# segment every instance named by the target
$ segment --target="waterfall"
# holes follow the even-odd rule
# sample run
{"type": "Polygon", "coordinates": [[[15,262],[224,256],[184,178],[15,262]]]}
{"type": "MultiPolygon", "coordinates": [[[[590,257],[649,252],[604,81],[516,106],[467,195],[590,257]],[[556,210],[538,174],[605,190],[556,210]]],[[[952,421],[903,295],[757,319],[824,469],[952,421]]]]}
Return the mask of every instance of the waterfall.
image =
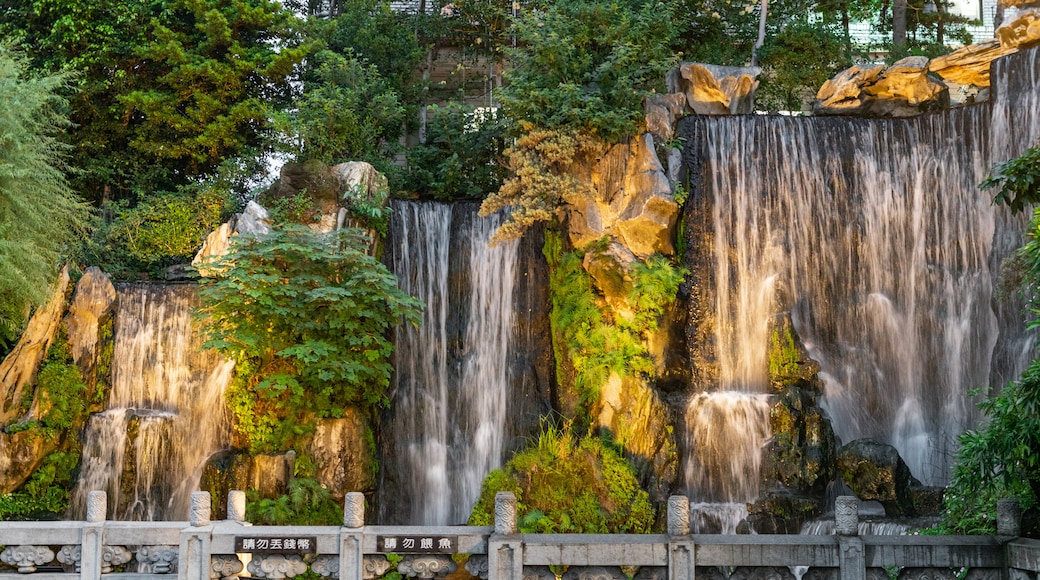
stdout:
{"type": "Polygon", "coordinates": [[[195,292],[192,286],[125,285],[119,288],[112,360],[112,387],[106,411],[92,415],[85,430],[79,481],[73,494],[73,516],[83,518],[87,494],[93,490],[107,491],[110,519],[135,520],[187,519],[191,492],[197,490],[204,462],[213,453],[229,444],[230,428],[222,398],[234,364],[211,352],[202,350],[198,333],[193,331],[192,314],[195,292]]]}
{"type": "MultiPolygon", "coordinates": [[[[452,205],[436,203],[394,202],[392,229],[392,267],[403,290],[428,304],[420,328],[399,327],[394,357],[393,401],[394,417],[391,429],[398,482],[397,498],[380,502],[385,514],[392,510],[407,523],[427,525],[464,524],[479,495],[484,476],[503,462],[510,384],[509,359],[514,326],[513,293],[518,252],[516,242],[489,247],[488,243],[502,217],[477,218],[474,205],[452,205]]],[[[384,497],[391,492],[381,488],[384,497]]]]}
{"type": "MultiPolygon", "coordinates": [[[[1036,49],[995,65],[995,102],[906,119],[797,118],[773,116],[744,116],[690,119],[685,127],[698,136],[703,172],[703,194],[713,205],[719,390],[761,394],[766,388],[767,323],[777,310],[790,308],[796,328],[813,358],[820,363],[825,390],[822,404],[842,442],[869,436],[893,444],[918,478],[928,485],[947,481],[957,434],[975,425],[980,415],[969,392],[997,378],[1014,377],[1027,361],[1033,340],[1023,332],[1018,305],[999,302],[993,295],[1001,261],[1021,240],[1021,222],[991,202],[993,192],[978,190],[993,162],[1018,153],[1040,136],[1039,68],[1036,49]]],[[[694,498],[715,493],[694,478],[687,477],[694,498]]],[[[731,447],[758,445],[757,436],[724,442],[731,447]]],[[[749,465],[745,477],[757,482],[757,474],[749,465]]]]}

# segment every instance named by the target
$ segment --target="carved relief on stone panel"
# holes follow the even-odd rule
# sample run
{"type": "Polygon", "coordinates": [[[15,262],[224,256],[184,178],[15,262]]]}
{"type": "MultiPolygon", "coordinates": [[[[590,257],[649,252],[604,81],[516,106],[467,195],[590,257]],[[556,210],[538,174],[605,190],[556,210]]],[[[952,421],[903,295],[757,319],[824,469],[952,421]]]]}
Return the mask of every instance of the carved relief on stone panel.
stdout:
{"type": "Polygon", "coordinates": [[[381,577],[387,573],[392,567],[391,563],[384,556],[378,555],[365,555],[363,558],[363,580],[372,580],[381,577]]]}
{"type": "Polygon", "coordinates": [[[625,580],[626,577],[619,567],[572,567],[562,576],[563,580],[625,580]]]}
{"type": "Polygon", "coordinates": [[[35,572],[37,566],[49,563],[54,560],[55,554],[49,547],[43,546],[24,545],[20,546],[10,546],[4,549],[0,554],[0,561],[1,561],[17,568],[19,573],[27,574],[35,572]]]}
{"type": "Polygon", "coordinates": [[[1009,570],[1008,580],[1036,580],[1037,576],[1031,572],[1026,571],[1013,568],[1009,570]]]}
{"type": "Polygon", "coordinates": [[[489,560],[488,556],[480,554],[474,554],[469,556],[464,566],[464,567],[472,576],[481,578],[483,580],[487,580],[489,575],[489,560]]]}
{"type": "Polygon", "coordinates": [[[339,556],[325,555],[319,556],[312,561],[310,565],[311,571],[325,578],[339,578],[339,556]]]}
{"type": "Polygon", "coordinates": [[[176,572],[176,568],[178,560],[178,546],[144,546],[137,549],[136,557],[138,564],[138,573],[168,574],[176,572]]]}
{"type": "Polygon", "coordinates": [[[230,578],[236,578],[242,571],[244,567],[240,559],[235,555],[212,555],[211,562],[210,578],[214,580],[230,578]]]}
{"type": "Polygon", "coordinates": [[[246,568],[252,577],[276,579],[292,578],[307,572],[307,566],[300,556],[293,555],[289,556],[281,555],[255,556],[246,568]]]}
{"type": "Polygon", "coordinates": [[[417,577],[423,579],[427,579],[445,576],[454,572],[457,567],[455,563],[449,556],[435,555],[418,555],[405,557],[398,566],[398,571],[403,574],[413,578],[417,577]]]}
{"type": "Polygon", "coordinates": [[[886,570],[882,568],[868,568],[866,572],[866,580],[889,580],[889,576],[886,570]]]}
{"type": "Polygon", "coordinates": [[[80,572],[81,568],[81,559],[82,555],[81,546],[77,545],[64,545],[58,552],[55,559],[62,564],[63,568],[67,573],[72,571],[80,572]]]}

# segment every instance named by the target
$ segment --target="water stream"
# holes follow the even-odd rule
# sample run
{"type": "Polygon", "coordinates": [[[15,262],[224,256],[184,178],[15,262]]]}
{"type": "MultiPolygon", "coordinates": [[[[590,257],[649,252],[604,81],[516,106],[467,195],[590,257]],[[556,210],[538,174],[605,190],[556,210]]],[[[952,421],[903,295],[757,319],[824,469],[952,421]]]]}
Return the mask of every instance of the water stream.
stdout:
{"type": "Polygon", "coordinates": [[[514,327],[513,294],[518,251],[516,242],[489,248],[488,242],[501,217],[476,218],[474,205],[398,202],[394,203],[392,269],[398,275],[400,288],[428,304],[420,328],[399,327],[394,356],[394,420],[391,429],[399,494],[393,501],[381,502],[382,508],[404,523],[435,525],[464,523],[478,497],[484,476],[503,462],[507,416],[511,405],[509,359],[514,327]]]}
{"type": "Polygon", "coordinates": [[[80,477],[73,494],[72,517],[83,518],[87,493],[95,489],[108,492],[109,519],[128,520],[188,519],[191,492],[197,491],[203,465],[211,454],[229,445],[230,433],[223,397],[234,364],[209,351],[202,351],[198,333],[193,331],[192,312],[196,291],[190,286],[121,285],[115,322],[111,393],[106,411],[92,415],[85,432],[80,477]]]}

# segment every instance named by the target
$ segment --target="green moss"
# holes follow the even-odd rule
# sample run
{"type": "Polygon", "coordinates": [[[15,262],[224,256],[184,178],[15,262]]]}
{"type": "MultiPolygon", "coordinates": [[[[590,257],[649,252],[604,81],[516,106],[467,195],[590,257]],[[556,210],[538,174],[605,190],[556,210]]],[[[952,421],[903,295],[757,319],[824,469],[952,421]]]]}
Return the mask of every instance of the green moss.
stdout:
{"type": "Polygon", "coordinates": [[[633,265],[631,287],[627,300],[632,312],[630,317],[615,317],[596,290],[592,279],[583,266],[583,253],[575,251],[564,252],[561,237],[548,231],[543,251],[550,266],[551,323],[559,386],[573,388],[586,412],[598,402],[600,389],[613,373],[622,378],[654,375],[654,365],[645,343],[647,334],[657,329],[658,320],[666,307],[674,301],[685,272],[661,256],[654,256],[645,262],[633,265]]]}
{"type": "Polygon", "coordinates": [[[540,436],[535,446],[519,453],[503,468],[492,472],[485,480],[481,495],[469,520],[470,525],[492,525],[495,494],[500,491],[512,491],[518,498],[518,514],[521,531],[527,533],[648,533],[654,521],[654,511],[644,490],[640,488],[633,469],[618,450],[596,437],[588,436],[579,440],[567,430],[548,427],[540,436]]]}
{"type": "Polygon", "coordinates": [[[791,328],[786,326],[773,328],[768,356],[770,378],[774,384],[787,382],[798,379],[801,375],[801,354],[796,344],[791,328]]]}
{"type": "Polygon", "coordinates": [[[34,472],[23,486],[14,492],[0,495],[0,521],[42,519],[59,519],[68,507],[73,472],[79,462],[80,454],[78,448],[68,451],[61,451],[50,454],[45,458],[41,467],[34,472]]]}
{"type": "Polygon", "coordinates": [[[114,338],[114,317],[110,316],[102,320],[98,329],[98,360],[96,370],[96,384],[91,399],[91,406],[100,409],[111,386],[112,363],[115,343],[114,338]]]}

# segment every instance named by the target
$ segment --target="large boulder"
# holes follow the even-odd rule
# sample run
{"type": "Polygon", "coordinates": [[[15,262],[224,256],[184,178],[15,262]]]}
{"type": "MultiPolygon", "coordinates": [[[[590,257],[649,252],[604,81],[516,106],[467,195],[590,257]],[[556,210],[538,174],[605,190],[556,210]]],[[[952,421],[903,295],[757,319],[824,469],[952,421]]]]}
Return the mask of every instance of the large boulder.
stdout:
{"type": "Polygon", "coordinates": [[[626,143],[612,146],[592,167],[590,178],[592,183],[591,194],[568,200],[567,211],[569,216],[568,231],[573,247],[582,248],[607,236],[615,237],[635,255],[644,259],[656,252],[669,255],[675,252],[672,239],[679,208],[673,197],[670,183],[653,145],[653,137],[649,132],[626,143]]]}
{"type": "Polygon", "coordinates": [[[863,67],[853,65],[824,83],[817,93],[813,111],[819,114],[857,114],[863,111],[866,103],[862,96],[863,88],[871,84],[878,79],[884,69],[883,65],[863,67]]]}
{"type": "Polygon", "coordinates": [[[19,418],[25,410],[22,406],[25,391],[34,381],[39,367],[56,335],[66,303],[66,294],[70,280],[67,266],[60,273],[49,299],[36,310],[14,348],[0,364],[0,427],[8,425],[19,418]]]}
{"type": "Polygon", "coordinates": [[[115,288],[107,275],[98,268],[90,267],[84,273],[77,284],[64,321],[71,355],[75,363],[80,369],[88,387],[92,388],[98,383],[98,365],[102,346],[100,333],[103,324],[109,321],[114,310],[118,296],[115,288]]]}
{"type": "Polygon", "coordinates": [[[674,136],[675,123],[689,112],[686,96],[682,93],[670,93],[668,94],[654,94],[647,97],[644,102],[646,122],[646,130],[657,138],[662,143],[670,141],[674,136]]]}
{"type": "Polygon", "coordinates": [[[0,494],[5,494],[17,490],[35,470],[40,467],[44,458],[58,447],[60,439],[56,437],[46,437],[38,430],[33,429],[10,434],[0,431],[0,494]]]}
{"type": "Polygon", "coordinates": [[[669,93],[684,93],[689,107],[697,114],[712,115],[746,114],[754,111],[754,95],[760,83],[755,79],[762,69],[756,67],[729,67],[697,63],[683,63],[678,67],[670,71],[666,78],[669,93]]]}
{"type": "Polygon", "coordinates": [[[337,501],[342,501],[346,493],[355,491],[368,492],[374,491],[376,484],[376,471],[374,442],[366,422],[360,413],[354,408],[348,408],[341,419],[322,419],[317,422],[315,433],[310,444],[310,453],[315,465],[315,479],[329,489],[331,497],[337,501]]]}
{"type": "Polygon", "coordinates": [[[995,35],[1002,47],[1011,48],[1025,48],[1030,47],[1040,42],[1040,8],[1031,8],[1020,11],[1015,19],[1003,25],[996,30],[995,35]]]}
{"type": "Polygon", "coordinates": [[[215,261],[227,254],[230,248],[231,237],[238,234],[251,235],[262,235],[269,232],[271,223],[267,210],[255,201],[249,201],[243,211],[208,234],[202,246],[192,260],[192,264],[202,276],[209,276],[213,274],[213,268],[207,263],[215,261]]]}
{"type": "Polygon", "coordinates": [[[768,445],[762,479],[768,484],[779,484],[798,494],[806,494],[822,497],[826,487],[833,479],[836,448],[836,439],[831,425],[819,405],[822,384],[818,377],[819,365],[809,355],[793,326],[789,313],[776,316],[771,323],[768,357],[771,389],[776,396],[770,410],[770,424],[773,436],[768,445]]]}
{"type": "Polygon", "coordinates": [[[837,455],[837,466],[839,475],[860,500],[880,502],[884,507],[887,515],[891,517],[912,516],[916,514],[912,489],[921,486],[920,482],[911,474],[910,470],[893,446],[871,439],[861,439],[852,442],[841,448],[837,455]]]}
{"type": "Polygon", "coordinates": [[[949,105],[949,91],[945,84],[929,76],[928,59],[924,57],[907,57],[882,70],[880,66],[865,68],[851,67],[825,83],[818,93],[813,110],[818,114],[850,114],[879,117],[903,117],[915,115],[924,111],[949,105]]]}
{"type": "Polygon", "coordinates": [[[954,84],[981,87],[990,87],[990,65],[994,59],[1016,52],[1016,48],[1002,46],[999,40],[994,39],[962,47],[948,54],[934,58],[929,63],[929,70],[938,75],[948,84],[954,84]]]}

